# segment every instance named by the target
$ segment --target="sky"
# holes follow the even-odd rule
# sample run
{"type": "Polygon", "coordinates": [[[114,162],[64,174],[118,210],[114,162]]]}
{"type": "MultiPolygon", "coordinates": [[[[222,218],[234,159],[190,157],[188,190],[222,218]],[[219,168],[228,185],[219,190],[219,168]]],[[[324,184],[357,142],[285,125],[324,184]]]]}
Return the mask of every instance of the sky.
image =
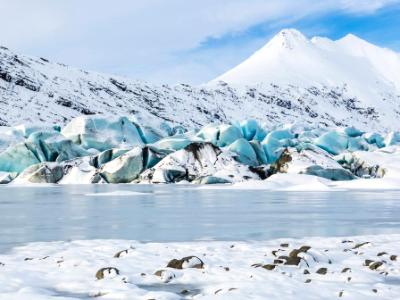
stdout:
{"type": "Polygon", "coordinates": [[[400,0],[216,0],[0,0],[0,45],[5,46],[19,53],[43,57],[87,70],[115,74],[157,83],[184,83],[199,84],[213,79],[241,62],[265,44],[280,30],[286,28],[296,28],[309,37],[320,36],[337,39],[348,33],[352,33],[375,44],[400,52],[400,0]]]}

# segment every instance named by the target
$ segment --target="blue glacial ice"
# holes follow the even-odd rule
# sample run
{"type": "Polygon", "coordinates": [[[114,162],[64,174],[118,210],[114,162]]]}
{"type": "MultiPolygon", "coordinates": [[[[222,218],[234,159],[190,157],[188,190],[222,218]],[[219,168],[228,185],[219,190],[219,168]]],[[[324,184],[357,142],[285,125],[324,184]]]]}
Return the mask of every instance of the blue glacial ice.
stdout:
{"type": "MultiPolygon", "coordinates": [[[[180,126],[164,123],[155,128],[144,124],[140,124],[126,117],[108,118],[97,116],[75,118],[62,129],[57,126],[44,128],[39,126],[4,128],[0,129],[0,183],[7,183],[19,174],[16,181],[47,182],[59,180],[61,168],[69,183],[73,174],[84,174],[92,182],[125,183],[139,180],[143,178],[153,183],[152,176],[156,176],[160,182],[171,182],[170,178],[200,183],[217,183],[230,182],[261,176],[260,170],[267,170],[269,166],[285,170],[280,159],[285,151],[290,154],[293,161],[289,169],[332,179],[353,177],[343,167],[349,168],[342,159],[337,159],[339,155],[362,151],[373,151],[384,147],[400,145],[400,132],[392,132],[385,134],[374,132],[365,133],[355,127],[339,128],[313,127],[309,125],[293,124],[270,127],[251,120],[226,124],[210,124],[196,131],[188,131],[180,126]],[[58,173],[46,177],[51,170],[58,173]]],[[[356,174],[365,174],[365,170],[356,174]]]]}

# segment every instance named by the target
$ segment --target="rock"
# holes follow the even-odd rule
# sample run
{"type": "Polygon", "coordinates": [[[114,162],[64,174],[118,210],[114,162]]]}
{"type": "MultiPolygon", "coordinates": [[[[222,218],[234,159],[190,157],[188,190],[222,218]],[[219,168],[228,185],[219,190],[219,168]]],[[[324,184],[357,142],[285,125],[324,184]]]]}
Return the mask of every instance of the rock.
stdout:
{"type": "Polygon", "coordinates": [[[172,271],[168,270],[159,270],[155,272],[154,275],[160,277],[161,281],[165,283],[168,283],[175,278],[176,278],[176,276],[172,271]]]}
{"type": "Polygon", "coordinates": [[[396,261],[397,259],[397,255],[391,255],[390,258],[391,261],[396,261]]]}
{"type": "Polygon", "coordinates": [[[269,175],[270,176],[277,173],[287,173],[288,165],[292,160],[292,157],[289,150],[287,149],[285,149],[281,154],[279,158],[272,164],[270,168],[269,175]]]}
{"type": "Polygon", "coordinates": [[[102,177],[109,183],[128,183],[136,179],[143,170],[143,159],[142,148],[137,147],[111,161],[107,163],[101,168],[100,172],[102,177]]]}
{"type": "Polygon", "coordinates": [[[342,273],[344,273],[351,272],[351,268],[345,267],[347,268],[343,268],[341,272],[342,273]]]}
{"type": "Polygon", "coordinates": [[[369,266],[372,262],[373,264],[373,260],[366,259],[364,263],[364,266],[369,266]]]}
{"type": "Polygon", "coordinates": [[[355,175],[362,178],[383,178],[388,171],[383,167],[378,164],[379,161],[374,161],[367,158],[363,152],[355,152],[351,154],[346,154],[338,157],[338,162],[345,168],[355,175]]]}
{"type": "Polygon", "coordinates": [[[364,243],[359,243],[355,245],[352,249],[357,249],[362,247],[368,244],[371,244],[368,242],[362,242],[364,243]]]}
{"type": "Polygon", "coordinates": [[[32,183],[56,183],[62,179],[64,175],[64,170],[62,166],[57,163],[40,163],[42,164],[37,164],[29,167],[22,172],[13,182],[17,184],[32,183]]]}
{"type": "Polygon", "coordinates": [[[326,275],[328,270],[326,269],[328,268],[321,268],[317,270],[316,273],[322,275],[326,275]]]}
{"type": "Polygon", "coordinates": [[[120,272],[117,268],[113,267],[105,267],[107,268],[102,268],[97,271],[95,277],[99,280],[101,280],[108,277],[114,277],[120,274],[120,272]]]}
{"type": "Polygon", "coordinates": [[[379,262],[374,262],[368,265],[371,270],[376,270],[381,266],[383,265],[383,262],[377,261],[379,262]]]}
{"type": "Polygon", "coordinates": [[[267,157],[268,163],[271,164],[275,163],[278,158],[282,156],[281,155],[284,150],[288,145],[288,141],[286,140],[281,140],[275,137],[274,132],[270,132],[266,137],[261,143],[263,147],[265,153],[267,157]]]}
{"type": "Polygon", "coordinates": [[[128,254],[129,250],[130,249],[124,249],[126,250],[122,250],[118,252],[114,255],[114,258],[119,258],[123,256],[124,255],[128,254]]]}
{"type": "Polygon", "coordinates": [[[169,262],[167,266],[167,267],[177,269],[183,269],[190,268],[203,269],[204,265],[204,263],[201,259],[196,256],[190,256],[177,260],[179,259],[174,259],[169,262]]]}
{"type": "Polygon", "coordinates": [[[267,270],[274,270],[276,267],[276,265],[272,264],[267,264],[261,267],[267,270]]]}
{"type": "Polygon", "coordinates": [[[283,264],[285,261],[281,259],[275,259],[273,263],[276,264],[283,264]]]}

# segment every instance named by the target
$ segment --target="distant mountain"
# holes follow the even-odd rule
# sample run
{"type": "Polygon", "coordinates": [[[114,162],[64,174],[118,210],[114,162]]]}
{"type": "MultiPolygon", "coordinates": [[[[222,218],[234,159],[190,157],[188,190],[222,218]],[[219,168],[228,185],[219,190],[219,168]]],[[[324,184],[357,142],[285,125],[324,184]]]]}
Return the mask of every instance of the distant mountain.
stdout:
{"type": "Polygon", "coordinates": [[[298,87],[309,87],[313,86],[317,88],[332,87],[342,88],[348,95],[352,95],[366,105],[379,108],[379,114],[391,118],[393,111],[399,109],[400,93],[400,54],[388,49],[378,47],[351,34],[347,35],[341,39],[334,41],[327,38],[315,37],[309,40],[299,31],[292,29],[287,29],[280,32],[267,44],[248,59],[236,67],[219,77],[215,81],[223,81],[233,85],[246,85],[255,86],[259,84],[272,83],[280,86],[291,85],[298,87]]]}
{"type": "Polygon", "coordinates": [[[163,122],[195,128],[211,122],[229,122],[252,118],[271,126],[280,123],[299,121],[327,126],[352,125],[370,130],[400,129],[397,121],[400,116],[400,57],[398,53],[377,47],[351,35],[337,41],[321,38],[308,39],[296,30],[283,30],[264,47],[240,65],[211,82],[200,86],[180,85],[175,86],[151,84],[116,76],[84,71],[44,59],[17,54],[4,47],[0,47],[0,125],[9,126],[22,123],[65,124],[74,116],[98,114],[109,116],[122,115],[131,116],[141,122],[154,126],[163,122]]]}

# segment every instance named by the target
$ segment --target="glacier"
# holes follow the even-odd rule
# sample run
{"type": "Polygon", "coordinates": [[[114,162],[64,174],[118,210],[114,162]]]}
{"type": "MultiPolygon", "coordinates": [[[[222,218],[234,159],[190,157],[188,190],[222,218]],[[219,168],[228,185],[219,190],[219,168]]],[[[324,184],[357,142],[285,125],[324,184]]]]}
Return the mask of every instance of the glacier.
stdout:
{"type": "Polygon", "coordinates": [[[126,117],[118,117],[82,116],[74,119],[64,127],[60,126],[38,128],[21,131],[24,126],[10,127],[2,133],[14,136],[16,141],[0,151],[0,183],[23,184],[49,183],[53,184],[130,183],[173,183],[216,184],[245,182],[255,180],[263,181],[277,174],[299,174],[315,176],[334,181],[342,181],[393,177],[393,172],[399,159],[400,143],[400,132],[388,132],[384,135],[374,132],[364,132],[354,127],[345,127],[330,129],[310,126],[299,123],[265,126],[254,120],[249,120],[227,124],[209,124],[198,130],[180,128],[179,131],[163,131],[137,122],[126,117]],[[393,165],[388,163],[387,155],[393,160],[393,165]]]}

